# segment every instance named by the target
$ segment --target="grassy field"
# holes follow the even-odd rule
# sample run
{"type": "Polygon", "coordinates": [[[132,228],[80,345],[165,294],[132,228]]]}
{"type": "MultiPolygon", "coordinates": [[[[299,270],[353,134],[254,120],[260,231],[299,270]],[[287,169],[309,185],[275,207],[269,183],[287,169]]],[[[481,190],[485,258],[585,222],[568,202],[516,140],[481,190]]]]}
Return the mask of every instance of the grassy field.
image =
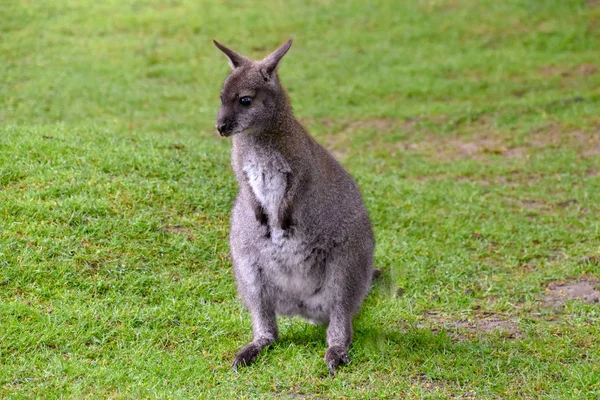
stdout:
{"type": "Polygon", "coordinates": [[[351,398],[596,399],[600,397],[600,34],[600,2],[589,0],[544,0],[300,1],[243,2],[239,1],[16,1],[3,2],[0,20],[0,398],[351,398]],[[351,363],[329,379],[324,361],[325,329],[296,319],[280,319],[281,340],[249,367],[234,373],[229,366],[237,350],[251,338],[250,318],[237,299],[228,252],[228,214],[237,189],[229,163],[230,142],[214,134],[220,87],[229,69],[224,56],[211,44],[213,37],[242,53],[260,59],[291,36],[296,41],[279,69],[299,119],[336,155],[361,186],[377,236],[376,265],[384,271],[356,320],[351,363]]]}

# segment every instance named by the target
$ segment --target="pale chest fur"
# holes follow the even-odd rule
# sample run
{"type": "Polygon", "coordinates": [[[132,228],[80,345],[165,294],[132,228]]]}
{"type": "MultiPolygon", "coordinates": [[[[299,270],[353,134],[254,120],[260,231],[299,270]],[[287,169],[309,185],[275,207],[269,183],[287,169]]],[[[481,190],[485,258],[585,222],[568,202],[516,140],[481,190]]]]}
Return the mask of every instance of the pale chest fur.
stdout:
{"type": "Polygon", "coordinates": [[[288,175],[291,171],[289,164],[281,155],[276,153],[266,154],[258,152],[254,152],[245,155],[242,168],[252,192],[267,214],[272,222],[277,222],[277,216],[280,204],[284,197],[287,186],[288,175]]]}

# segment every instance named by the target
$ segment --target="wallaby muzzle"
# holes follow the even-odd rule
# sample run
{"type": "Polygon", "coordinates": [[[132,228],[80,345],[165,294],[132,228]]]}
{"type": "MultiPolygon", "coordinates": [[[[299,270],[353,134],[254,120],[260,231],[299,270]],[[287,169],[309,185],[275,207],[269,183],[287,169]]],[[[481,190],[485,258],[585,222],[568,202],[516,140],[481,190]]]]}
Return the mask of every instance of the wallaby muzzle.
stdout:
{"type": "Polygon", "coordinates": [[[225,128],[226,130],[226,124],[222,123],[217,123],[215,126],[218,132],[221,136],[224,136],[225,128]]]}
{"type": "Polygon", "coordinates": [[[230,136],[232,132],[233,128],[235,124],[233,119],[231,118],[219,118],[215,126],[220,136],[225,137],[230,136]]]}

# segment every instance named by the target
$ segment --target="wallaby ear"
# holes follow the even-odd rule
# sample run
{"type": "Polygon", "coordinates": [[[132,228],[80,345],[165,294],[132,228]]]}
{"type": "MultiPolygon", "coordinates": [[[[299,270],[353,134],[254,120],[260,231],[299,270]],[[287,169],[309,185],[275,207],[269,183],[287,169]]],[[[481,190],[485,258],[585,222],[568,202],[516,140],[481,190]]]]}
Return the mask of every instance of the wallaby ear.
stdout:
{"type": "Polygon", "coordinates": [[[228,58],[229,64],[233,70],[239,67],[249,61],[246,57],[242,56],[230,49],[222,45],[213,39],[215,46],[223,52],[228,58]]]}
{"type": "Polygon", "coordinates": [[[269,80],[276,69],[281,59],[288,51],[292,44],[292,39],[290,39],[282,45],[276,50],[264,59],[261,63],[261,73],[265,80],[269,80]]]}

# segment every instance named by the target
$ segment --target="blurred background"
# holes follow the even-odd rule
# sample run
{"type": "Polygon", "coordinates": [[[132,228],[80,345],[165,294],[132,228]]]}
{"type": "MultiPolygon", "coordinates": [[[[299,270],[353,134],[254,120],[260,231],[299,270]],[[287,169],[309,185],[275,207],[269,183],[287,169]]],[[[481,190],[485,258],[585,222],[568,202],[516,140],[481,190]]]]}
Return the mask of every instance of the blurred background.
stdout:
{"type": "Polygon", "coordinates": [[[427,115],[446,115],[453,119],[475,119],[479,114],[503,110],[500,120],[515,118],[514,114],[537,114],[540,109],[560,120],[598,115],[598,11],[593,1],[477,1],[461,0],[379,1],[271,1],[267,3],[236,1],[80,1],[8,2],[3,5],[2,30],[2,116],[5,121],[35,123],[60,122],[111,125],[121,129],[163,131],[180,130],[211,131],[218,103],[219,87],[229,68],[211,43],[214,38],[250,57],[261,58],[292,36],[295,41],[292,52],[280,72],[291,95],[297,114],[303,118],[346,118],[355,120],[367,117],[411,118],[427,115]],[[559,103],[585,96],[584,104],[569,103],[559,107],[559,103]]]}

